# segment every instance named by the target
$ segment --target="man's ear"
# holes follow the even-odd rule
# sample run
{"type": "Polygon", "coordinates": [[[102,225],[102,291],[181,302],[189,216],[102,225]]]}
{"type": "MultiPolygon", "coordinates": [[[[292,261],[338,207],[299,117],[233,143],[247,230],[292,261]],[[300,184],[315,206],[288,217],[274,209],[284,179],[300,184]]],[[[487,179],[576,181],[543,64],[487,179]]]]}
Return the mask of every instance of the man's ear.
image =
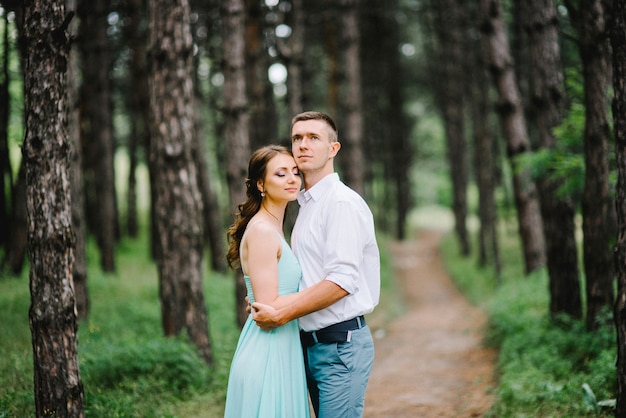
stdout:
{"type": "Polygon", "coordinates": [[[341,147],[341,143],[339,141],[335,141],[331,143],[331,157],[333,157],[337,154],[341,147]]]}

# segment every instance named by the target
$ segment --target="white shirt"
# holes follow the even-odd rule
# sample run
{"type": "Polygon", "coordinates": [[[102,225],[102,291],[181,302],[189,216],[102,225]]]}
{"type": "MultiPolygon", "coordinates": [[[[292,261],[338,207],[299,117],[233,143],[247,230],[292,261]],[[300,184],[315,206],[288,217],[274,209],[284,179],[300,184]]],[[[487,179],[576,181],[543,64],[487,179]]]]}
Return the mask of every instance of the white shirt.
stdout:
{"type": "Polygon", "coordinates": [[[312,331],[371,312],[378,303],[380,292],[380,259],[376,238],[372,213],[361,196],[341,182],[336,172],[325,177],[308,190],[302,190],[298,197],[300,209],[292,234],[292,248],[300,263],[303,273],[299,289],[305,289],[325,279],[332,281],[350,294],[329,307],[299,318],[300,328],[306,331],[312,331]]]}

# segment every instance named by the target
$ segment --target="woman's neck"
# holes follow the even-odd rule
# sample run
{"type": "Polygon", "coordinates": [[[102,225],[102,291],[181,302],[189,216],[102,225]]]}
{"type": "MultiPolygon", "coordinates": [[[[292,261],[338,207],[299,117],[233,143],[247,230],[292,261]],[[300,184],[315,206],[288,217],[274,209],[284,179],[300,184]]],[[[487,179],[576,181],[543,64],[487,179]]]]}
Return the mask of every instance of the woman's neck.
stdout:
{"type": "Polygon", "coordinates": [[[260,211],[264,213],[269,220],[276,224],[280,228],[282,228],[284,216],[285,209],[286,207],[281,208],[274,205],[262,204],[260,211]]]}

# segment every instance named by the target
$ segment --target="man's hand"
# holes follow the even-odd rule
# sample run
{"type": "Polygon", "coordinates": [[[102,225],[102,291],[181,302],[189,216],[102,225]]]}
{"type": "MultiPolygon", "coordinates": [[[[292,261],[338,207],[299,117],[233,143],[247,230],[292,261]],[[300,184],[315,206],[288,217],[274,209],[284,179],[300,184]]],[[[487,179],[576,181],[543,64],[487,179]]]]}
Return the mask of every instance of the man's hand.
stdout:
{"type": "Polygon", "coordinates": [[[246,313],[249,314],[251,313],[251,306],[250,301],[248,296],[246,294],[245,298],[246,306],[246,313]]]}
{"type": "Polygon", "coordinates": [[[278,327],[282,325],[278,316],[278,311],[274,307],[257,302],[256,302],[251,305],[253,314],[253,318],[258,326],[265,331],[269,331],[278,327]]]}

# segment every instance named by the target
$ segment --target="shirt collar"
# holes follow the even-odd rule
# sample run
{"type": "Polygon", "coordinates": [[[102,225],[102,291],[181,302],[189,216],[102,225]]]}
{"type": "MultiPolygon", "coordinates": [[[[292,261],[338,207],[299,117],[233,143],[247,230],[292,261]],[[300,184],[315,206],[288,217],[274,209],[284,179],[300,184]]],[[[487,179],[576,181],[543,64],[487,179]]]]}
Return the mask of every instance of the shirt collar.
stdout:
{"type": "Polygon", "coordinates": [[[311,188],[307,190],[303,189],[300,192],[298,196],[298,201],[301,206],[311,200],[317,201],[331,188],[333,184],[339,181],[339,177],[338,173],[334,172],[329,174],[323,178],[311,188]]]}

